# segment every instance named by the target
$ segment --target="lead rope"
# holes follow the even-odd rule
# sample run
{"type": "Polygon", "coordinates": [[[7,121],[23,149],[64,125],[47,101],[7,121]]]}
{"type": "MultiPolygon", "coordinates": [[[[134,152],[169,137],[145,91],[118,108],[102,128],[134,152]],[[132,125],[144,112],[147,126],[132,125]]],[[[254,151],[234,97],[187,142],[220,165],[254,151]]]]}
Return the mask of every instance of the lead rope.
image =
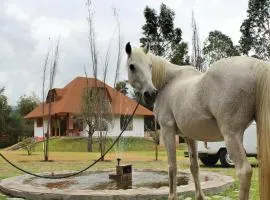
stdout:
{"type": "Polygon", "coordinates": [[[96,160],[92,163],[90,164],[86,167],[79,171],[68,174],[62,175],[42,175],[31,172],[24,169],[23,169],[7,159],[1,152],[0,155],[7,163],[8,163],[15,168],[25,173],[39,178],[50,179],[60,179],[69,178],[80,174],[92,167],[100,161],[113,147],[119,140],[122,135],[126,129],[128,125],[131,121],[138,107],[141,100],[141,98],[140,98],[132,114],[127,121],[127,122],[124,127],[124,128],[117,137],[109,148],[105,151],[103,155],[102,155],[96,160]]]}

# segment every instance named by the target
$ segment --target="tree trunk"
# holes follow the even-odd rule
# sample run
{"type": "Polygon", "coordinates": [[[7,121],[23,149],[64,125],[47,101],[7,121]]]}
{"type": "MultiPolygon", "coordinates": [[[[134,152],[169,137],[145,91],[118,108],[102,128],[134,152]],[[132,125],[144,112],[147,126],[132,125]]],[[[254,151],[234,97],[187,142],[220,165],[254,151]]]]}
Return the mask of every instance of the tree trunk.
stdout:
{"type": "Polygon", "coordinates": [[[88,147],[87,145],[88,152],[93,152],[93,142],[92,133],[90,132],[88,132],[88,147]]]}
{"type": "Polygon", "coordinates": [[[104,153],[105,152],[104,148],[105,150],[104,145],[104,140],[103,135],[100,131],[100,149],[101,157],[101,161],[104,161],[105,160],[104,156],[102,156],[104,153]]]}
{"type": "Polygon", "coordinates": [[[158,158],[158,144],[155,144],[155,159],[157,162],[158,158]]]}

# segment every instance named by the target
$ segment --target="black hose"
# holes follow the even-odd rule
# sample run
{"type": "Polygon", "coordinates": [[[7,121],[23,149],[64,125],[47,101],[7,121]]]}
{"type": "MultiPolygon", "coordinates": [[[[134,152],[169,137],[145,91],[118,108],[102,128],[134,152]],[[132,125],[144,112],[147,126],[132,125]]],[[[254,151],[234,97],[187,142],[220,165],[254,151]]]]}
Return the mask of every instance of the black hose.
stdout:
{"type": "Polygon", "coordinates": [[[79,171],[68,174],[60,175],[41,175],[33,173],[29,171],[23,169],[7,159],[4,155],[0,153],[0,155],[4,160],[15,168],[25,173],[39,178],[52,179],[58,179],[69,178],[80,174],[92,167],[102,159],[113,147],[119,140],[122,135],[126,129],[128,125],[131,121],[139,105],[140,101],[141,100],[139,100],[132,114],[129,118],[123,129],[117,137],[109,148],[105,151],[103,155],[102,155],[96,160],[92,163],[90,164],[86,167],[79,171]]]}

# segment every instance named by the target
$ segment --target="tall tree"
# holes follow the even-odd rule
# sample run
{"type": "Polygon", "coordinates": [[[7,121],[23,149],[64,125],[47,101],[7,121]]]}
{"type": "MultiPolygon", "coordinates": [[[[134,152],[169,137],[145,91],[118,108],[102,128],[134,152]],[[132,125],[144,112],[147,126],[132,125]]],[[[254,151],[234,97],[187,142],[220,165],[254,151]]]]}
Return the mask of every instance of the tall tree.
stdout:
{"type": "Polygon", "coordinates": [[[20,97],[19,101],[17,103],[17,107],[12,116],[18,120],[19,120],[20,117],[20,127],[21,131],[20,136],[25,137],[32,137],[33,135],[33,128],[34,124],[33,120],[25,119],[24,120],[24,116],[31,112],[34,108],[36,108],[39,103],[39,101],[35,94],[31,95],[33,96],[28,96],[24,95],[20,97]]]}
{"type": "MultiPolygon", "coordinates": [[[[111,103],[108,98],[106,84],[106,79],[108,71],[110,56],[111,44],[113,40],[113,36],[109,43],[107,51],[105,57],[103,72],[103,87],[98,86],[97,76],[100,69],[100,63],[97,50],[96,39],[93,17],[94,15],[94,11],[91,0],[87,0],[88,19],[87,17],[89,32],[89,44],[91,60],[90,60],[94,79],[94,83],[89,87],[86,70],[85,68],[86,83],[86,87],[84,92],[82,96],[82,102],[81,117],[83,121],[87,126],[86,130],[88,134],[88,145],[87,147],[88,151],[93,151],[93,136],[96,131],[99,132],[98,139],[102,160],[104,160],[103,153],[104,155],[108,128],[112,123],[112,112],[111,103]]],[[[117,23],[116,31],[117,35],[117,56],[115,78],[114,83],[116,84],[119,73],[119,69],[121,61],[121,54],[122,44],[120,26],[117,10],[113,7],[113,13],[117,23]]]]}
{"type": "Polygon", "coordinates": [[[239,42],[240,44],[240,49],[243,54],[249,55],[250,52],[255,53],[255,56],[266,60],[270,60],[270,21],[269,23],[270,17],[270,0],[249,0],[248,8],[247,13],[248,13],[247,17],[243,22],[240,28],[242,35],[239,42]]]}
{"type": "Polygon", "coordinates": [[[15,109],[14,109],[8,104],[8,100],[6,96],[4,94],[4,87],[0,92],[0,136],[3,135],[4,135],[8,138],[0,142],[0,147],[6,147],[15,143],[18,142],[18,138],[21,133],[21,117],[15,109]]]}
{"type": "Polygon", "coordinates": [[[207,64],[211,64],[216,61],[226,57],[235,56],[239,55],[239,53],[236,46],[235,47],[230,37],[226,35],[219,31],[215,30],[210,32],[208,37],[204,43],[203,50],[203,54],[204,60],[207,64]]]}
{"type": "Polygon", "coordinates": [[[187,43],[182,42],[182,30],[179,28],[175,28],[174,25],[175,12],[162,3],[160,7],[160,11],[158,15],[156,9],[152,9],[147,6],[144,11],[144,15],[146,23],[142,28],[144,37],[139,38],[143,48],[149,46],[151,51],[155,54],[164,57],[174,63],[179,65],[185,63],[186,59],[184,58],[187,56],[188,50],[187,43]]]}
{"type": "Polygon", "coordinates": [[[7,130],[7,122],[12,109],[11,110],[11,106],[8,105],[7,97],[4,94],[4,89],[3,89],[0,94],[0,134],[5,133],[7,130]]]}
{"type": "Polygon", "coordinates": [[[18,106],[18,112],[22,115],[20,116],[24,116],[31,112],[34,108],[36,108],[39,103],[40,103],[38,99],[34,93],[32,96],[28,96],[24,95],[20,97],[19,101],[17,102],[18,106]]]}

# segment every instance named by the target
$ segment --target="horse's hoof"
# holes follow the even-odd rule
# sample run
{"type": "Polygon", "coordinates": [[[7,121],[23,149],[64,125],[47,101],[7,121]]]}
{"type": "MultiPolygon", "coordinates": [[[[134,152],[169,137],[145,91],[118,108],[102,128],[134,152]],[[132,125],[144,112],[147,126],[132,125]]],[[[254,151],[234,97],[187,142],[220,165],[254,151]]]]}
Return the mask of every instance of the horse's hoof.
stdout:
{"type": "Polygon", "coordinates": [[[175,195],[169,195],[168,200],[177,200],[177,199],[175,195]]]}
{"type": "Polygon", "coordinates": [[[201,195],[197,195],[196,197],[196,200],[205,200],[205,196],[200,194],[201,195]]]}

